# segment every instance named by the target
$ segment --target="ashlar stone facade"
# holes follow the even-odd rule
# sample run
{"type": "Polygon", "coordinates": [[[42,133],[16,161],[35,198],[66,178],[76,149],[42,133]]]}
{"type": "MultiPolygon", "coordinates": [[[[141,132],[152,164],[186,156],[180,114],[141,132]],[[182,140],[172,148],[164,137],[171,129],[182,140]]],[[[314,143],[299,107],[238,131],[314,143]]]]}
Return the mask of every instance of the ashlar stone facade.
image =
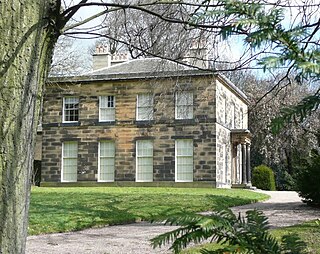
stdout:
{"type": "Polygon", "coordinates": [[[103,71],[84,76],[65,78],[52,78],[46,88],[43,105],[42,126],[42,163],[41,186],[74,185],[119,185],[142,186],[198,186],[229,187],[233,184],[240,184],[242,168],[240,159],[241,153],[237,149],[241,144],[247,126],[247,101],[245,95],[223,76],[197,70],[145,71],[132,70],[132,66],[140,65],[139,59],[108,68],[103,71]]]}

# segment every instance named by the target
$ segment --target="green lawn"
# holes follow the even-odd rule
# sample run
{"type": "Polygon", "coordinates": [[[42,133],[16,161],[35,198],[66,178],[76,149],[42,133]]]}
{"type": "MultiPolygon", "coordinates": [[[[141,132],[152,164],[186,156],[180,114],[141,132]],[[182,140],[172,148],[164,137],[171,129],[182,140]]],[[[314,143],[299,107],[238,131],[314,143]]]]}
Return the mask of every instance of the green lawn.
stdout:
{"type": "Polygon", "coordinates": [[[303,240],[307,245],[307,253],[318,254],[320,254],[320,220],[317,224],[315,221],[310,221],[305,223],[296,225],[290,227],[286,227],[277,229],[271,231],[273,235],[277,237],[277,238],[281,238],[281,236],[292,233],[297,233],[301,240],[303,240]]]}
{"type": "Polygon", "coordinates": [[[102,225],[109,225],[129,223],[141,220],[149,220],[156,217],[167,217],[174,213],[186,211],[192,211],[197,212],[210,210],[216,205],[232,206],[245,204],[255,202],[266,199],[267,195],[244,190],[219,189],[207,188],[162,188],[114,187],[84,188],[86,187],[63,188],[36,188],[32,188],[29,221],[29,235],[57,232],[63,232],[79,230],[86,228],[102,225]]]}
{"type": "MultiPolygon", "coordinates": [[[[282,236],[290,234],[297,234],[307,245],[306,253],[315,254],[320,254],[320,221],[316,222],[314,221],[310,221],[305,223],[299,224],[293,226],[280,228],[271,230],[271,234],[277,238],[277,239],[281,239],[282,236]]],[[[200,249],[205,248],[209,250],[213,250],[218,249],[219,245],[214,243],[210,244],[204,244],[197,247],[193,247],[188,249],[183,250],[182,253],[187,254],[200,254],[200,249]]]]}

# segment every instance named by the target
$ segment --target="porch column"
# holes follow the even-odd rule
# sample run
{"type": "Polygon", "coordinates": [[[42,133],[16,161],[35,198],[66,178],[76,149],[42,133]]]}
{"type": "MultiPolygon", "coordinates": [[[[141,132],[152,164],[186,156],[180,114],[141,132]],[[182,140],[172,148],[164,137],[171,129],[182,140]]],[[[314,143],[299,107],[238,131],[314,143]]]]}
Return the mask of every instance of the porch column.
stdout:
{"type": "Polygon", "coordinates": [[[251,172],[250,157],[250,144],[247,144],[246,147],[246,167],[247,183],[250,184],[251,184],[251,172]]]}
{"type": "Polygon", "coordinates": [[[247,172],[246,164],[247,160],[246,155],[246,146],[245,144],[241,144],[242,160],[242,165],[241,169],[242,173],[242,180],[241,184],[247,184],[247,174],[246,170],[247,172]]]}
{"type": "Polygon", "coordinates": [[[237,146],[238,145],[234,144],[231,146],[233,147],[232,150],[232,184],[236,184],[238,180],[237,177],[237,146]]]}

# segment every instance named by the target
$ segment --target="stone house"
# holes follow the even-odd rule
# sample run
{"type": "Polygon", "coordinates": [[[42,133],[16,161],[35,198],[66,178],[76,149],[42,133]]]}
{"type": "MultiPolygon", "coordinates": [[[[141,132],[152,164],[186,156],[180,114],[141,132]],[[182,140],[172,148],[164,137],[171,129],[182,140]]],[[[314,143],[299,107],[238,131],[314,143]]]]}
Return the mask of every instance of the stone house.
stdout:
{"type": "Polygon", "coordinates": [[[198,186],[225,187],[244,186],[250,184],[250,133],[248,129],[248,102],[246,97],[238,88],[222,75],[185,66],[156,58],[137,59],[128,61],[126,55],[111,56],[102,50],[94,54],[94,71],[86,75],[70,77],[51,78],[46,88],[43,104],[42,125],[42,155],[41,186],[116,186],[198,186]]]}

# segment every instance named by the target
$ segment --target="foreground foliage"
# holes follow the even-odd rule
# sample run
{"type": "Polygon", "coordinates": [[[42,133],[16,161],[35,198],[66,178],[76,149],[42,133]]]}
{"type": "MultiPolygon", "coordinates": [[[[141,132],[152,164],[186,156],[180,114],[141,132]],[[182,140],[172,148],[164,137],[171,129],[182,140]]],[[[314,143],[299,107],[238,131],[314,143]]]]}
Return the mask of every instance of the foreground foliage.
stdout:
{"type": "MultiPolygon", "coordinates": [[[[299,238],[305,242],[307,246],[306,249],[306,253],[320,254],[320,219],[315,221],[310,221],[292,226],[274,229],[270,230],[271,235],[275,237],[279,241],[284,235],[293,234],[297,235],[299,238]]],[[[201,253],[201,249],[216,250],[222,247],[220,244],[214,243],[206,243],[208,244],[203,244],[196,247],[189,248],[181,252],[187,254],[197,254],[201,253]]]]}
{"type": "Polygon", "coordinates": [[[269,233],[267,218],[259,211],[255,210],[247,211],[245,217],[237,216],[229,209],[217,209],[217,212],[207,216],[195,214],[191,214],[172,217],[166,220],[166,224],[182,226],[173,231],[161,235],[152,239],[152,243],[153,247],[160,247],[165,244],[172,243],[171,248],[177,254],[190,243],[193,242],[198,243],[204,240],[209,240],[214,241],[221,245],[216,249],[212,250],[204,249],[200,249],[202,254],[244,253],[259,254],[276,254],[293,253],[298,254],[303,253],[306,246],[304,242],[300,240],[298,236],[294,234],[287,235],[283,235],[279,241],[269,233]]]}
{"type": "Polygon", "coordinates": [[[44,188],[32,188],[30,211],[29,234],[37,234],[72,231],[102,225],[112,225],[117,224],[130,223],[141,220],[150,220],[154,218],[165,218],[179,212],[195,212],[211,210],[215,205],[234,206],[255,202],[260,200],[267,199],[266,195],[243,190],[228,190],[208,188],[142,188],[111,187],[107,188],[102,187],[94,188],[44,188]]]}

